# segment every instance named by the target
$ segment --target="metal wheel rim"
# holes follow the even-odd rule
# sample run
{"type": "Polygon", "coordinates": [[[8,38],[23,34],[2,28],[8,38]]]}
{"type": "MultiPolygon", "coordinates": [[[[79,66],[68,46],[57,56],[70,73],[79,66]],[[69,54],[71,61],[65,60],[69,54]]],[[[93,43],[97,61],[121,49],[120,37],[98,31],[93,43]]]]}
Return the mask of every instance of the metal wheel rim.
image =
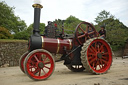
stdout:
{"type": "Polygon", "coordinates": [[[48,53],[46,52],[48,51],[44,52],[43,52],[39,50],[39,51],[36,52],[30,55],[30,57],[28,54],[28,59],[25,60],[27,60],[24,65],[26,65],[25,71],[29,77],[35,80],[42,80],[46,79],[50,77],[54,70],[55,64],[54,65],[54,60],[50,54],[48,53]],[[42,54],[46,56],[45,60],[42,60],[39,56],[43,55],[42,54]],[[44,66],[45,67],[39,68],[39,62],[42,62],[44,66]],[[49,62],[44,61],[47,59],[49,59],[49,62]],[[46,68],[48,70],[46,73],[46,68]],[[50,66],[47,66],[48,65],[50,66]],[[36,70],[33,70],[34,69],[36,70]]]}
{"type": "MultiPolygon", "coordinates": [[[[87,22],[82,22],[78,24],[75,31],[75,37],[77,41],[80,45],[84,45],[82,44],[85,42],[86,42],[87,39],[88,37],[89,36],[84,33],[82,37],[81,38],[85,37],[85,40],[83,43],[82,41],[78,38],[80,37],[77,32],[78,32],[78,29],[82,29],[80,30],[84,31],[86,30],[81,30],[84,28],[79,27],[83,24],[85,24],[90,26],[90,28],[91,26],[94,31],[94,36],[95,34],[97,38],[98,35],[96,31],[94,26],[87,22]]],[[[87,34],[88,34],[88,33],[87,32],[87,34]]]]}
{"type": "Polygon", "coordinates": [[[111,49],[107,43],[108,42],[103,41],[105,40],[99,39],[95,39],[97,40],[92,41],[88,47],[87,52],[87,60],[89,64],[89,65],[93,70],[94,71],[97,73],[103,73],[107,71],[110,67],[112,62],[112,54],[111,49]],[[101,53],[102,57],[100,57],[102,58],[98,57],[98,53],[101,53]],[[98,44],[99,42],[99,46],[97,46],[98,44]],[[100,69],[97,69],[98,68],[100,69]]]}

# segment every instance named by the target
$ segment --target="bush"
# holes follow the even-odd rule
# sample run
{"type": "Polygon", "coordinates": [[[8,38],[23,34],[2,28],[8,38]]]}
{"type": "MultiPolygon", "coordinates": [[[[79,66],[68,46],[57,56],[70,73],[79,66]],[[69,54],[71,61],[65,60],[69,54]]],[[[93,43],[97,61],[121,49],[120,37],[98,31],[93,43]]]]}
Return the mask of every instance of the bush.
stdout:
{"type": "Polygon", "coordinates": [[[120,48],[124,47],[125,44],[128,39],[128,27],[127,27],[121,22],[117,19],[114,19],[111,18],[107,19],[99,23],[96,27],[99,31],[99,27],[102,25],[105,25],[106,26],[107,38],[106,36],[107,41],[112,45],[110,46],[114,49],[112,50],[118,50],[120,48]]]}
{"type": "Polygon", "coordinates": [[[0,39],[9,39],[13,38],[13,34],[12,36],[11,34],[6,28],[2,27],[0,27],[0,39]]]}
{"type": "Polygon", "coordinates": [[[27,31],[24,31],[14,34],[14,39],[17,39],[28,40],[30,35],[27,31]]]}

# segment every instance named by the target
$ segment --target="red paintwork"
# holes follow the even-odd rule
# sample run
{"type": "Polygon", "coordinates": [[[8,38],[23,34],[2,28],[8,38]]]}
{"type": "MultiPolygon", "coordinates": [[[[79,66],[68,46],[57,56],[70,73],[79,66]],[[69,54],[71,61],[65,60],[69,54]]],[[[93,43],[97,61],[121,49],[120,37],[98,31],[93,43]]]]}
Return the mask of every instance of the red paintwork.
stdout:
{"type": "Polygon", "coordinates": [[[112,61],[112,52],[110,47],[107,42],[101,39],[94,39],[96,40],[92,41],[87,50],[87,56],[88,62],[90,66],[93,70],[94,71],[97,73],[104,73],[110,68],[112,61]],[[102,57],[100,58],[98,57],[98,53],[101,53],[102,55],[102,57]]]}
{"type": "Polygon", "coordinates": [[[31,79],[39,80],[43,80],[47,78],[51,75],[54,70],[55,65],[53,59],[51,58],[53,57],[48,54],[49,53],[43,52],[38,52],[34,53],[29,57],[27,62],[30,62],[26,64],[27,70],[26,68],[28,75],[29,73],[29,77],[33,78],[31,79]],[[39,66],[40,61],[42,63],[43,63],[44,66],[41,68],[39,66]],[[46,57],[41,57],[44,56],[46,57]]]}
{"type": "Polygon", "coordinates": [[[87,39],[90,39],[89,35],[91,35],[91,34],[95,36],[93,37],[98,37],[97,31],[96,31],[95,27],[91,24],[87,22],[81,22],[81,23],[77,25],[75,32],[75,35],[77,40],[80,45],[84,45],[82,44],[85,43],[87,39]],[[87,26],[88,24],[93,30],[93,32],[92,33],[88,33],[87,28],[85,29],[86,28],[81,26],[83,25],[87,26]],[[81,33],[83,34],[80,34],[81,33]]]}
{"type": "Polygon", "coordinates": [[[64,50],[64,46],[68,49],[66,50],[71,50],[72,46],[72,39],[59,39],[61,38],[56,39],[50,38],[46,38],[42,36],[43,41],[42,42],[42,48],[46,50],[47,50],[52,53],[56,53],[63,54],[64,52],[63,48],[64,50]],[[59,40],[59,44],[58,42],[59,40]],[[58,49],[58,47],[59,47],[59,48],[58,49]],[[57,51],[58,51],[58,52],[57,53],[57,51]]]}

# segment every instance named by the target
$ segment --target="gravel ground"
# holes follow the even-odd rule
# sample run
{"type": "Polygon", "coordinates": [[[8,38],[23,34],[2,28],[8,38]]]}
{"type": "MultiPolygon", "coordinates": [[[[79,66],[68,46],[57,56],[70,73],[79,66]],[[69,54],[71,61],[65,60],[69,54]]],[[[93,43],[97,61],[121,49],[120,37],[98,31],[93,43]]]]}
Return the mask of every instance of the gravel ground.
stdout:
{"type": "Polygon", "coordinates": [[[0,85],[128,85],[128,57],[127,59],[123,59],[118,57],[116,59],[116,56],[113,60],[113,64],[107,74],[100,75],[96,75],[86,72],[86,70],[83,72],[71,72],[67,67],[63,65],[63,62],[57,62],[56,65],[55,70],[52,76],[48,79],[44,81],[35,81],[31,80],[28,76],[21,72],[19,67],[8,67],[0,68],[0,85]]]}

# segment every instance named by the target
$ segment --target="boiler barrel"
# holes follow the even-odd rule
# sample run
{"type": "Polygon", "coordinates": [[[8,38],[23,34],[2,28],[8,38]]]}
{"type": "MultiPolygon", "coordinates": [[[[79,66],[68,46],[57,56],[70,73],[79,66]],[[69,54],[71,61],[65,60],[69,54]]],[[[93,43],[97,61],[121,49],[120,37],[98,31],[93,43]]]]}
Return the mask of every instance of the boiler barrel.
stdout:
{"type": "Polygon", "coordinates": [[[72,48],[72,40],[70,39],[59,39],[61,38],[55,39],[51,38],[47,38],[43,36],[41,36],[42,38],[42,49],[44,49],[52,53],[61,54],[65,53],[64,52],[64,48],[66,48],[66,50],[71,50],[72,48]]]}

